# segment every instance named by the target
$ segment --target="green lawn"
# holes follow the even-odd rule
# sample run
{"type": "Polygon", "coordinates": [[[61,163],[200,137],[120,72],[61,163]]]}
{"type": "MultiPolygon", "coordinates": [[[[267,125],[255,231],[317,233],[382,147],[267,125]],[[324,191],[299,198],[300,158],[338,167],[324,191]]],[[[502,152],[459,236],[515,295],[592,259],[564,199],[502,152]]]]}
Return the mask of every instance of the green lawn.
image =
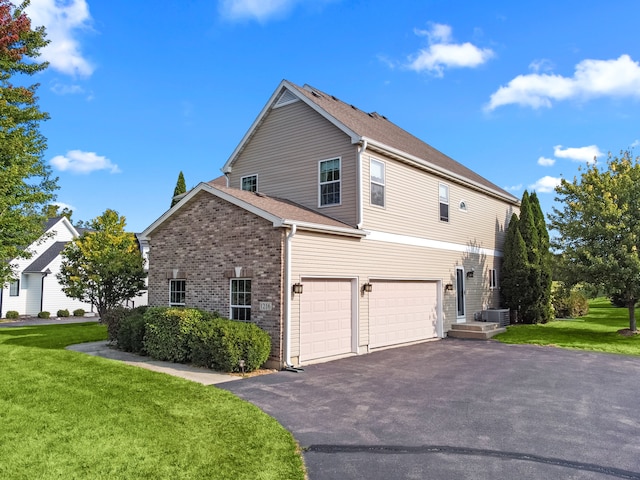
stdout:
{"type": "MultiPolygon", "coordinates": [[[[546,345],[585,350],[640,356],[640,335],[629,337],[622,336],[616,331],[629,327],[628,312],[627,308],[614,308],[607,299],[600,298],[590,301],[590,311],[588,315],[577,319],[554,321],[546,324],[532,325],[515,325],[509,326],[506,333],[497,335],[493,338],[504,343],[546,345]]],[[[636,314],[640,316],[640,309],[636,314]]]]}
{"type": "Polygon", "coordinates": [[[6,328],[0,328],[0,478],[5,479],[268,479],[304,479],[302,457],[292,436],[273,419],[252,405],[225,391],[105,359],[65,350],[65,345],[105,339],[107,331],[103,325],[83,324],[6,328]]]}

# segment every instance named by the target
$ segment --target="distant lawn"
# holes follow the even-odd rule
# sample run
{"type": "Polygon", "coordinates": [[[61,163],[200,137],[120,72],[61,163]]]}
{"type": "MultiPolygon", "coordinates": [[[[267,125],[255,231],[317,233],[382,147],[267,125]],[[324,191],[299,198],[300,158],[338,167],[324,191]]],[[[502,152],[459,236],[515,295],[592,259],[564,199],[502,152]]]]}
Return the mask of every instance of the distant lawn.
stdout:
{"type": "MultiPolygon", "coordinates": [[[[547,345],[568,348],[640,356],[640,335],[625,337],[617,333],[619,329],[629,328],[628,313],[627,308],[617,308],[612,306],[608,299],[601,298],[590,301],[590,311],[587,316],[575,319],[555,321],[538,325],[515,325],[509,326],[506,333],[497,335],[493,338],[503,343],[547,345]]],[[[640,309],[637,309],[636,314],[640,321],[640,309]]]]}
{"type": "Polygon", "coordinates": [[[106,327],[94,323],[29,327],[0,328],[0,479],[13,479],[304,479],[302,460],[293,437],[273,419],[252,405],[225,391],[105,359],[65,350],[65,345],[106,339],[106,327]]]}

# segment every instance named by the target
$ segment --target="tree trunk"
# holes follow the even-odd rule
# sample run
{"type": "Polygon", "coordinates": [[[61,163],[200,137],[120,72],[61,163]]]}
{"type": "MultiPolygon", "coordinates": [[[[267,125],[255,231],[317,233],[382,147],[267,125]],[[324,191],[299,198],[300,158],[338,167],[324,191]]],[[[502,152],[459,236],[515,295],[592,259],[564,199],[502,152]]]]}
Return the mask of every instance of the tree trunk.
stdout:
{"type": "Polygon", "coordinates": [[[635,305],[636,301],[634,300],[633,302],[629,302],[628,304],[629,318],[629,327],[632,332],[636,332],[637,330],[635,314],[635,305]]]}

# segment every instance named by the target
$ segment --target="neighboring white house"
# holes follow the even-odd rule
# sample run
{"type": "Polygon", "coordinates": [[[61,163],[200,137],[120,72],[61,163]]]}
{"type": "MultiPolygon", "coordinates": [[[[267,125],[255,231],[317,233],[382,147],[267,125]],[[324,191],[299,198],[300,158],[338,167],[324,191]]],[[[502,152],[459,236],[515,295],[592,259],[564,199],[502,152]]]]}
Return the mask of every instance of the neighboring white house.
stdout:
{"type": "MultiPolygon", "coordinates": [[[[16,279],[0,290],[0,317],[5,318],[7,311],[17,311],[20,315],[35,316],[42,311],[48,311],[54,317],[59,309],[67,309],[71,313],[77,309],[84,309],[87,313],[95,310],[92,305],[66,296],[57,278],[62,262],[62,257],[61,253],[67,243],[80,236],[82,232],[77,230],[65,216],[48,219],[45,228],[45,233],[40,239],[29,246],[32,256],[28,259],[15,259],[10,263],[15,266],[16,279]]],[[[130,306],[147,305],[147,292],[145,291],[127,303],[130,306]]],[[[141,251],[146,262],[148,251],[143,242],[139,242],[141,251]]]]}

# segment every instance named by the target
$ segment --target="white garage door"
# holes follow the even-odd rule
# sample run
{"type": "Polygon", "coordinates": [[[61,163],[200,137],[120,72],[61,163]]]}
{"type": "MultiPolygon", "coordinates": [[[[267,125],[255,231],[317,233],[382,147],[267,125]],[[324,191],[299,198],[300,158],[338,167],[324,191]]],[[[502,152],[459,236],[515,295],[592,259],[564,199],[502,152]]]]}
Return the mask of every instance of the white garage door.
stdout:
{"type": "Polygon", "coordinates": [[[338,279],[303,279],[304,290],[300,297],[300,362],[303,362],[352,352],[352,284],[350,280],[338,279]]]}
{"type": "Polygon", "coordinates": [[[381,347],[422,340],[437,337],[437,282],[429,282],[375,281],[372,286],[372,290],[369,294],[369,316],[370,348],[381,347]]]}

